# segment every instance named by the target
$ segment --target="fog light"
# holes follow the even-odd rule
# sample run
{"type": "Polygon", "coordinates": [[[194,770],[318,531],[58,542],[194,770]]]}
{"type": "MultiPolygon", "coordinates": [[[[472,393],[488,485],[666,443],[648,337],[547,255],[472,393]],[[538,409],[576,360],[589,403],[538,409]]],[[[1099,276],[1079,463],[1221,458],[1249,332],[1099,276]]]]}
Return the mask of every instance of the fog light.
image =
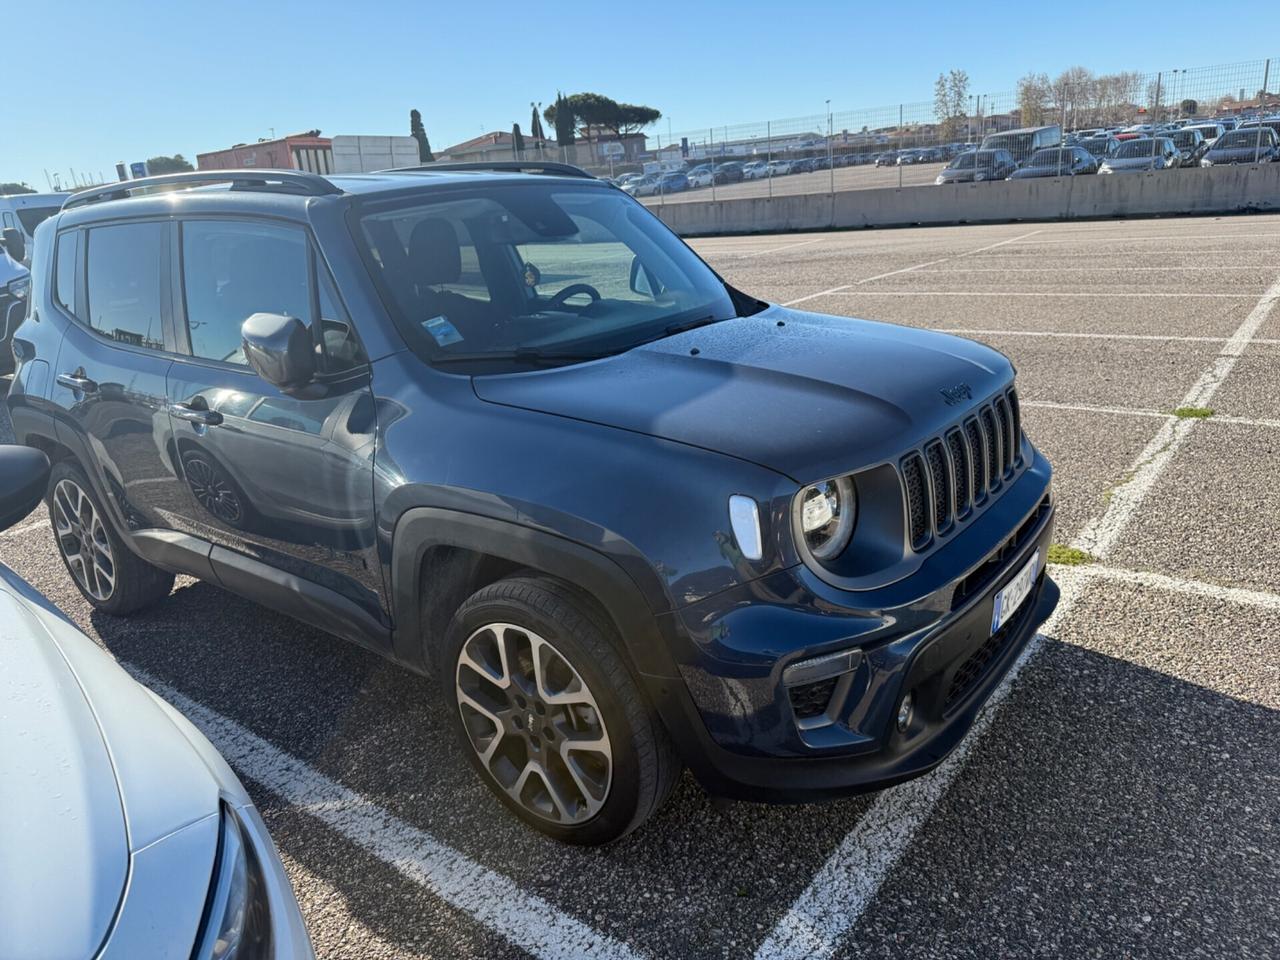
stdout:
{"type": "Polygon", "coordinates": [[[906,732],[911,722],[913,715],[913,704],[914,698],[913,693],[909,692],[903,699],[900,704],[896,721],[899,732],[906,732]]]}

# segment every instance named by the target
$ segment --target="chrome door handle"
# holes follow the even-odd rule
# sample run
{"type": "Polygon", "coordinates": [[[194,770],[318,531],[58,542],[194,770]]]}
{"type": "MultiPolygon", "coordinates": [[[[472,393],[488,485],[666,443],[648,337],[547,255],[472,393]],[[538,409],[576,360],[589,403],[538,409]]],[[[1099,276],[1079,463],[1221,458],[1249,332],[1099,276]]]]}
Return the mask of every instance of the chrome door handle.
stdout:
{"type": "Polygon", "coordinates": [[[83,371],[79,371],[69,374],[65,373],[57,375],[56,380],[60,385],[85,394],[98,392],[98,383],[83,375],[83,371]]]}
{"type": "Polygon", "coordinates": [[[197,408],[185,403],[172,403],[169,407],[170,414],[176,418],[206,426],[215,426],[223,423],[223,417],[219,412],[206,409],[197,408]]]}

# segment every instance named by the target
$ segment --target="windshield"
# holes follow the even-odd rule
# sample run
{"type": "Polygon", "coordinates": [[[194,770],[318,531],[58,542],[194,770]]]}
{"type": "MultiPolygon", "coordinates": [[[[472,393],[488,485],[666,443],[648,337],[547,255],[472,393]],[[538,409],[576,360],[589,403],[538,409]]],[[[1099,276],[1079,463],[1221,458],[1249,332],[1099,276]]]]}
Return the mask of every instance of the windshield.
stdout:
{"type": "Polygon", "coordinates": [[[974,166],[974,153],[966,153],[955,158],[949,166],[953,169],[972,169],[974,166]]]}
{"type": "Polygon", "coordinates": [[[45,220],[59,211],[61,206],[54,205],[50,206],[37,206],[19,207],[16,211],[17,216],[26,234],[33,235],[37,226],[45,220]]]}
{"type": "Polygon", "coordinates": [[[1214,145],[1218,148],[1254,148],[1260,144],[1269,145],[1271,139],[1266,128],[1253,127],[1229,132],[1223,135],[1214,145]]]}
{"type": "Polygon", "coordinates": [[[1159,149],[1154,140],[1146,138],[1123,141],[1114,156],[1120,159],[1146,157],[1159,154],[1159,149]]]}
{"type": "Polygon", "coordinates": [[[1196,131],[1184,129],[1171,134],[1171,138],[1177,147],[1191,147],[1195,146],[1198,140],[1196,131]]]}
{"type": "Polygon", "coordinates": [[[621,351],[667,334],[672,327],[730,318],[737,312],[726,287],[692,251],[649,212],[624,194],[591,184],[543,183],[500,184],[438,194],[440,199],[424,203],[421,196],[370,206],[359,218],[358,239],[364,246],[370,268],[410,345],[431,363],[459,357],[527,360],[539,354],[582,359],[621,351]]]}
{"type": "Polygon", "coordinates": [[[1037,151],[1028,162],[1028,166],[1044,167],[1048,166],[1069,165],[1072,158],[1070,149],[1061,149],[1053,148],[1037,151]]]}
{"type": "Polygon", "coordinates": [[[1106,154],[1109,146],[1110,141],[1105,138],[1095,138],[1082,141],[1080,146],[1094,156],[1102,156],[1106,154]]]}

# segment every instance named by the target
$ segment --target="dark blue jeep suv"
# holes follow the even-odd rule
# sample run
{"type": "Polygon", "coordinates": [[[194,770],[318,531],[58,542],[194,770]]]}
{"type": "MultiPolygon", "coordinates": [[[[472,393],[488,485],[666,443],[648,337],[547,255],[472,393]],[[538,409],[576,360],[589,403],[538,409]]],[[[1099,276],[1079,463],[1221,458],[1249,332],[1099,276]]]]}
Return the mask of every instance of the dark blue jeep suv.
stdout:
{"type": "Polygon", "coordinates": [[[571,167],[490,164],[330,178],[289,171],[237,171],[129,181],[78,193],[36,232],[28,313],[13,342],[17,371],[7,399],[19,441],[43,449],[54,463],[47,500],[57,546],[81,592],[100,611],[128,615],[169,594],[175,572],[202,578],[434,676],[470,760],[501,801],[534,827],[571,843],[603,843],[636,828],[663,803],[685,764],[712,794],[791,802],[881,787],[927,772],[948,754],[1058,597],[1044,570],[1054,515],[1049,465],[1023,434],[1010,362],[986,346],[933,332],[783,309],[734,290],[637,201],[571,167]]]}

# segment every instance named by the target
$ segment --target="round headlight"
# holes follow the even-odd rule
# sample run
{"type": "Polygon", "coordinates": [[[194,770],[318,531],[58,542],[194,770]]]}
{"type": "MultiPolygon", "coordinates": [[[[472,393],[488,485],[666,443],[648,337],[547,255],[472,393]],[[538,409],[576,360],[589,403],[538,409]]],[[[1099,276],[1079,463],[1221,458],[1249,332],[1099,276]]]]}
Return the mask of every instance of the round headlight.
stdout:
{"type": "Polygon", "coordinates": [[[833,559],[843,551],[851,539],[856,513],[856,500],[852,482],[846,477],[822,482],[805,488],[798,496],[798,525],[806,547],[815,559],[822,561],[833,559]]]}

